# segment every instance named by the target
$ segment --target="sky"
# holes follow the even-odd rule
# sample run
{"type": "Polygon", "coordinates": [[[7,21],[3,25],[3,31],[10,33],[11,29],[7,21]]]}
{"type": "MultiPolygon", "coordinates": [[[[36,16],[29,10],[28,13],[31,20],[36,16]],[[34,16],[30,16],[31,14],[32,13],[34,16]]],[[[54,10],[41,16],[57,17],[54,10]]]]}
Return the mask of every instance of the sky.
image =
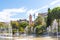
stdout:
{"type": "Polygon", "coordinates": [[[25,19],[29,20],[29,16],[31,13],[33,21],[34,19],[33,15],[35,14],[36,17],[38,14],[39,13],[43,13],[47,12],[48,7],[49,8],[53,9],[55,7],[60,6],[60,0],[0,0],[0,22],[8,22],[12,20],[14,21],[17,20],[21,19],[25,19]]]}

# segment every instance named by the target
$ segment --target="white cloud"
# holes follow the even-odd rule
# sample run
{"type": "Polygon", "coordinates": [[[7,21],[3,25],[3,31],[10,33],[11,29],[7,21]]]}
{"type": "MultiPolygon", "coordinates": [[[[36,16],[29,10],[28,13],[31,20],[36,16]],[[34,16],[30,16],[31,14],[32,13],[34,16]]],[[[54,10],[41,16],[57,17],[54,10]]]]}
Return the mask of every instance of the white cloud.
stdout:
{"type": "Polygon", "coordinates": [[[9,12],[25,12],[26,10],[23,6],[22,8],[17,8],[9,9],[5,9],[2,11],[9,12]]]}
{"type": "Polygon", "coordinates": [[[6,12],[2,11],[1,13],[0,11],[0,21],[8,21],[9,17],[9,16],[8,12],[6,12]]]}
{"type": "Polygon", "coordinates": [[[28,16],[30,14],[32,14],[33,15],[37,10],[38,9],[31,9],[27,11],[28,16]]]}
{"type": "MultiPolygon", "coordinates": [[[[27,11],[27,15],[29,16],[30,14],[32,15],[36,14],[34,15],[37,16],[39,11],[45,9],[45,8],[49,8],[51,5],[53,7],[56,3],[60,2],[60,0],[55,0],[50,3],[50,4],[42,6],[42,7],[35,9],[31,9],[27,11]]],[[[58,6],[60,5],[60,4],[57,4],[59,5],[55,5],[58,6]]],[[[35,19],[33,18],[32,18],[33,20],[35,19]]],[[[27,19],[28,19],[28,18],[27,17],[27,19]]]]}
{"type": "Polygon", "coordinates": [[[60,2],[60,0],[54,0],[54,1],[47,5],[45,5],[39,8],[35,9],[31,9],[27,11],[27,14],[33,14],[41,10],[49,7],[56,4],[56,3],[60,2]]]}
{"type": "Polygon", "coordinates": [[[60,4],[55,4],[54,6],[53,4],[53,7],[50,8],[53,9],[55,7],[60,7],[60,4]]]}
{"type": "Polygon", "coordinates": [[[15,20],[19,18],[14,19],[16,18],[11,18],[9,17],[15,15],[15,13],[19,13],[26,12],[27,9],[23,7],[21,8],[16,8],[8,9],[4,9],[1,11],[0,12],[0,21],[7,22],[11,20],[15,19],[15,20]],[[13,14],[13,12],[14,12],[14,13],[13,14]]]}
{"type": "Polygon", "coordinates": [[[60,1],[60,0],[54,0],[54,1],[50,3],[50,5],[54,5],[60,1]]]}
{"type": "MultiPolygon", "coordinates": [[[[26,11],[27,9],[23,7],[21,8],[16,8],[8,9],[4,9],[1,11],[0,12],[0,21],[7,21],[21,19],[19,18],[11,18],[9,17],[17,14],[15,13],[20,13],[25,12],[28,14],[26,15],[29,16],[29,14],[34,15],[35,12],[35,16],[37,16],[39,11],[49,7],[51,6],[52,7],[56,6],[60,6],[60,4],[55,4],[59,2],[60,2],[60,0],[54,0],[54,1],[49,4],[50,5],[45,5],[39,8],[33,9],[28,10],[27,13],[26,11]]],[[[33,18],[32,18],[33,20],[35,19],[33,18]]],[[[28,19],[30,18],[26,18],[28,19]]]]}
{"type": "Polygon", "coordinates": [[[60,7],[60,4],[57,4],[56,7],[60,7]]]}
{"type": "Polygon", "coordinates": [[[35,9],[31,9],[27,11],[27,14],[33,14],[43,9],[48,7],[48,5],[46,5],[40,8],[35,9]]]}

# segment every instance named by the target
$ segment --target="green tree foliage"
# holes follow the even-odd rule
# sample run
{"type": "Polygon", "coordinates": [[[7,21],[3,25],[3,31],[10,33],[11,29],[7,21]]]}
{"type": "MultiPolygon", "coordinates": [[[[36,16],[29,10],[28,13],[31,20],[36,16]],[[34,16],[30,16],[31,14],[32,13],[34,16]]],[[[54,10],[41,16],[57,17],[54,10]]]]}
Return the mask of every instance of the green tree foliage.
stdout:
{"type": "Polygon", "coordinates": [[[14,35],[17,31],[19,26],[19,23],[16,21],[11,21],[12,31],[14,35]]]}
{"type": "MultiPolygon", "coordinates": [[[[53,7],[51,14],[52,12],[52,18],[59,20],[58,21],[58,29],[60,26],[59,27],[60,15],[60,7],[55,7],[54,9],[53,7]]],[[[59,32],[59,29],[58,30],[59,32]]]]}
{"type": "Polygon", "coordinates": [[[8,28],[9,25],[8,24],[4,22],[0,22],[0,27],[4,28],[8,28]]]}
{"type": "Polygon", "coordinates": [[[51,26],[52,20],[53,20],[52,15],[50,8],[48,8],[48,12],[47,16],[46,27],[51,26]]]}
{"type": "Polygon", "coordinates": [[[25,27],[28,26],[28,22],[20,22],[19,25],[19,32],[24,32],[25,27]]]}
{"type": "Polygon", "coordinates": [[[60,7],[55,7],[57,8],[53,8],[52,11],[52,15],[54,19],[60,19],[60,7]]]}
{"type": "Polygon", "coordinates": [[[38,25],[40,26],[36,26],[36,34],[39,35],[44,33],[45,31],[46,33],[46,27],[43,25],[38,25]]]}
{"type": "Polygon", "coordinates": [[[60,7],[55,7],[55,9],[54,7],[51,11],[49,7],[48,9],[48,15],[47,20],[46,24],[47,22],[47,28],[50,24],[50,27],[54,19],[57,19],[58,23],[58,27],[59,27],[59,23],[60,15],[60,7]]]}
{"type": "Polygon", "coordinates": [[[16,21],[11,21],[11,25],[13,29],[14,27],[16,30],[19,26],[19,23],[16,21]]]}
{"type": "Polygon", "coordinates": [[[29,24],[26,22],[21,22],[20,21],[19,26],[24,28],[29,24]]]}
{"type": "Polygon", "coordinates": [[[44,23],[44,18],[40,16],[38,16],[35,21],[35,25],[38,26],[39,25],[43,25],[44,23]]]}
{"type": "Polygon", "coordinates": [[[46,29],[45,30],[46,26],[45,28],[44,18],[43,17],[39,15],[36,19],[35,21],[36,33],[37,35],[43,33],[46,29]]]}

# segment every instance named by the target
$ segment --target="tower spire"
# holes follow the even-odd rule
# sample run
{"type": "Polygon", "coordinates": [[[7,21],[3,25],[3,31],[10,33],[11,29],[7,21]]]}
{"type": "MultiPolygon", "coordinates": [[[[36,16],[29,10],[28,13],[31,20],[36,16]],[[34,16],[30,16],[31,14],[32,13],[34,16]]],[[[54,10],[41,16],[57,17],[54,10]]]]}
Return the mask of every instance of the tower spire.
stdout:
{"type": "Polygon", "coordinates": [[[30,13],[29,18],[29,26],[33,25],[32,24],[32,15],[30,13]]]}

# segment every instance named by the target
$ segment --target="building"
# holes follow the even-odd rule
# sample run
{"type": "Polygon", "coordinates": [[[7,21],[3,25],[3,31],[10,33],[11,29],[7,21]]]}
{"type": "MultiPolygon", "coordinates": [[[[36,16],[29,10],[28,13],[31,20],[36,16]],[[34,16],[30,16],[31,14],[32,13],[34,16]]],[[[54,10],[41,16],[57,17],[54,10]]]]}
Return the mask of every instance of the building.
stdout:
{"type": "Polygon", "coordinates": [[[20,22],[18,23],[23,22],[27,22],[29,21],[25,19],[21,19],[16,21],[20,22]]]}
{"type": "Polygon", "coordinates": [[[47,15],[47,13],[38,13],[38,16],[46,17],[47,15]]]}
{"type": "Polygon", "coordinates": [[[29,26],[33,25],[32,24],[32,15],[30,13],[29,18],[29,26]]]}

